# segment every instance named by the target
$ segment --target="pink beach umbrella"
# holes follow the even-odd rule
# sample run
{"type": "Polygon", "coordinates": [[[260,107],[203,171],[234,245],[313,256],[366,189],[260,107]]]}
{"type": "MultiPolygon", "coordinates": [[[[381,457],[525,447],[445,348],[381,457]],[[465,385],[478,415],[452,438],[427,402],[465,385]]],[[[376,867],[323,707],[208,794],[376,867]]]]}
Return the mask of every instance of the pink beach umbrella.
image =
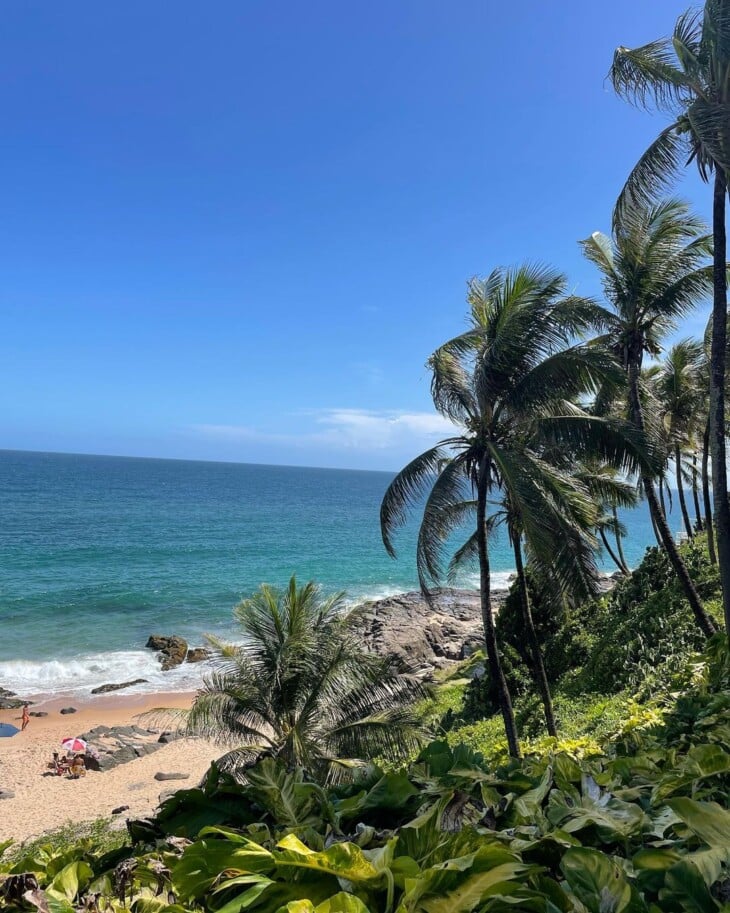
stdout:
{"type": "Polygon", "coordinates": [[[61,746],[65,751],[74,753],[85,752],[87,748],[87,743],[83,740],[79,738],[67,738],[61,741],[61,746]]]}

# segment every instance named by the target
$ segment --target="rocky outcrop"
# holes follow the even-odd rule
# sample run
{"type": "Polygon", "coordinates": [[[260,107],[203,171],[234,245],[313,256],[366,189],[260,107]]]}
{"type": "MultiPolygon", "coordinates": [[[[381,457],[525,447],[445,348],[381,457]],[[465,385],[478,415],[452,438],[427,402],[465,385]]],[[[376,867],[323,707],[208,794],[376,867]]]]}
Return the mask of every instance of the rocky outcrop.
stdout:
{"type": "MultiPolygon", "coordinates": [[[[355,632],[369,650],[382,655],[393,653],[413,668],[427,673],[434,668],[441,668],[466,657],[483,646],[480,600],[478,592],[469,590],[441,589],[435,595],[431,606],[419,592],[407,593],[360,605],[352,611],[351,618],[355,632]]],[[[506,593],[493,593],[493,608],[495,613],[503,603],[506,593]]]]}
{"type": "Polygon", "coordinates": [[[18,697],[16,693],[7,689],[0,687],[0,710],[12,710],[21,708],[27,704],[32,704],[32,701],[28,701],[18,697]]]}
{"type": "Polygon", "coordinates": [[[131,687],[138,684],[147,683],[147,680],[140,678],[121,683],[115,683],[105,684],[91,690],[91,695],[103,694],[131,687]]]}
{"type": "Polygon", "coordinates": [[[211,657],[211,651],[205,648],[190,648],[187,653],[186,662],[189,663],[196,663],[204,661],[211,657]]]}
{"type": "Polygon", "coordinates": [[[65,715],[73,714],[77,712],[77,708],[73,707],[67,707],[60,710],[60,714],[65,715]]]}
{"type": "Polygon", "coordinates": [[[167,671],[178,666],[185,661],[188,650],[188,644],[183,638],[176,636],[151,635],[146,644],[147,648],[158,651],[158,658],[161,663],[161,667],[163,671],[167,671]]]}
{"type": "MultiPolygon", "coordinates": [[[[87,762],[90,767],[105,771],[127,762],[153,753],[163,747],[165,743],[161,741],[160,731],[155,729],[146,729],[136,725],[115,727],[99,726],[79,736],[92,748],[92,762],[87,762]]],[[[177,736],[173,733],[166,733],[166,741],[170,741],[177,736]]]]}

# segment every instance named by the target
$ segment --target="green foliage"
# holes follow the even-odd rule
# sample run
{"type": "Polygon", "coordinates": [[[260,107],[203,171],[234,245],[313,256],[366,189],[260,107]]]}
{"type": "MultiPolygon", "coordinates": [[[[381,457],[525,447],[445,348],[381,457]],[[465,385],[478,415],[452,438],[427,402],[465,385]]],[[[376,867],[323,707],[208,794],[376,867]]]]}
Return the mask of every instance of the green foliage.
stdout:
{"type": "Polygon", "coordinates": [[[243,642],[235,646],[211,637],[216,659],[215,671],[206,677],[187,718],[187,733],[215,738],[232,748],[218,763],[221,768],[236,772],[266,754],[281,758],[285,763],[305,766],[323,779],[347,776],[359,759],[382,755],[398,761],[417,750],[424,740],[421,725],[411,707],[426,696],[428,690],[394,658],[367,653],[352,631],[352,616],[343,611],[342,593],[326,599],[313,581],[298,587],[293,576],[283,592],[264,585],[234,611],[243,642]]]}
{"type": "Polygon", "coordinates": [[[409,767],[386,774],[372,766],[356,783],[326,789],[311,781],[300,768],[287,769],[280,760],[265,758],[248,770],[247,783],[237,783],[214,768],[200,790],[184,790],[165,802],[156,819],[131,825],[134,843],[109,852],[90,841],[41,847],[0,864],[0,908],[14,911],[72,913],[79,909],[139,913],[407,913],[503,913],[520,910],[538,913],[722,911],[730,874],[730,709],[724,701],[730,663],[723,640],[717,637],[689,675],[692,682],[682,700],[704,699],[706,714],[699,728],[678,705],[649,718],[640,707],[604,751],[569,751],[556,745],[520,760],[492,761],[463,745],[432,742],[409,767]],[[204,809],[218,821],[200,826],[204,809]]]}

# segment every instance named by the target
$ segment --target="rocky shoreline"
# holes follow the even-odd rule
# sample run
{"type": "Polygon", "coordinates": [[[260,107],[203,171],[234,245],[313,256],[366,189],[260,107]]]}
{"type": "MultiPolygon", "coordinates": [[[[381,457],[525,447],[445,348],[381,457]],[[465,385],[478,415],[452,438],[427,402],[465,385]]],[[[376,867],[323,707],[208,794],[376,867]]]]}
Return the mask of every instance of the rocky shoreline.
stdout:
{"type": "MultiPolygon", "coordinates": [[[[350,611],[354,629],[366,649],[380,655],[395,654],[410,668],[424,676],[464,659],[483,645],[480,599],[478,591],[452,588],[435,589],[430,602],[417,590],[359,604],[350,611]]],[[[145,646],[156,651],[162,672],[173,669],[184,663],[203,663],[211,657],[210,651],[202,647],[192,647],[180,636],[151,634],[145,646]]],[[[107,683],[92,689],[91,695],[102,695],[145,683],[144,678],[128,681],[107,683]]],[[[27,702],[11,691],[0,686],[0,709],[17,709],[27,702]]],[[[507,596],[507,590],[492,592],[492,606],[494,614],[498,614],[507,596]]],[[[615,578],[604,576],[601,587],[605,593],[615,585],[615,578]]]]}

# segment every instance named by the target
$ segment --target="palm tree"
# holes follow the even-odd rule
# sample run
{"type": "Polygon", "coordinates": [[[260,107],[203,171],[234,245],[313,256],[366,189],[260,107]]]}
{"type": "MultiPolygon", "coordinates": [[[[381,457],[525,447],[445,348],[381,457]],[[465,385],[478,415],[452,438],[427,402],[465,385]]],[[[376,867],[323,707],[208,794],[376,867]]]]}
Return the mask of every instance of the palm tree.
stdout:
{"type": "Polygon", "coordinates": [[[306,769],[320,777],[338,778],[360,763],[359,759],[377,757],[404,758],[421,744],[423,733],[411,705],[428,693],[417,679],[405,673],[395,659],[367,654],[352,633],[347,614],[343,610],[343,593],[326,598],[312,581],[300,587],[293,576],[284,592],[264,585],[234,610],[243,642],[234,646],[211,636],[217,670],[205,679],[186,720],[186,732],[213,738],[232,747],[219,763],[225,769],[234,771],[265,753],[306,769]]]}
{"type": "MultiPolygon", "coordinates": [[[[606,329],[605,344],[614,352],[626,371],[628,386],[628,414],[635,427],[643,432],[651,428],[653,417],[642,407],[641,374],[644,355],[658,355],[662,340],[711,288],[713,275],[704,265],[711,250],[711,240],[704,232],[703,223],[691,215],[686,203],[676,200],[669,200],[653,206],[624,206],[611,238],[597,231],[582,243],[584,254],[600,269],[605,298],[610,306],[603,311],[602,322],[606,329]]],[[[698,593],[675,543],[655,491],[652,476],[644,471],[642,484],[655,527],[700,627],[708,637],[715,633],[715,624],[705,611],[698,593]]]]}
{"type": "Polygon", "coordinates": [[[596,530],[606,551],[624,576],[628,576],[630,572],[623,550],[622,539],[626,534],[625,528],[618,518],[618,508],[631,508],[636,506],[639,498],[634,484],[627,480],[621,478],[614,467],[594,461],[586,461],[576,469],[575,476],[589,491],[601,509],[597,521],[596,530]],[[608,539],[609,532],[614,538],[616,546],[615,552],[608,539]]]}
{"type": "Polygon", "coordinates": [[[525,266],[512,270],[495,269],[485,281],[474,280],[469,284],[470,328],[438,349],[428,362],[432,373],[431,391],[436,409],[455,424],[455,433],[408,464],[391,483],[381,504],[381,530],[386,549],[394,557],[393,531],[406,520],[408,509],[425,503],[418,539],[417,566],[423,592],[443,578],[442,558],[453,534],[467,518],[476,514],[476,527],[454,558],[475,554],[479,563],[481,608],[488,661],[504,723],[510,754],[519,757],[519,744],[511,701],[496,640],[491,600],[488,531],[495,522],[488,509],[507,497],[517,517],[529,560],[558,587],[591,591],[595,580],[594,540],[589,531],[595,524],[596,508],[587,490],[564,468],[546,458],[548,451],[564,452],[569,445],[573,459],[593,452],[613,464],[636,467],[640,434],[628,443],[617,422],[592,416],[572,402],[610,381],[620,381],[615,362],[599,345],[569,344],[576,332],[592,324],[595,308],[591,302],[566,296],[566,279],[548,268],[525,266]]]}
{"type": "Polygon", "coordinates": [[[706,0],[702,13],[686,12],[677,20],[672,37],[657,40],[636,49],[620,48],[615,53],[610,77],[617,93],[642,107],[653,106],[674,118],[641,157],[628,178],[616,208],[616,220],[621,221],[625,207],[650,200],[673,180],[687,161],[695,160],[703,181],[714,175],[713,202],[713,289],[712,338],[710,362],[710,431],[715,519],[726,628],[730,638],[730,502],[728,495],[726,456],[725,395],[727,333],[726,195],[730,170],[730,0],[706,0]]]}
{"type": "Polygon", "coordinates": [[[654,378],[654,384],[675,467],[675,477],[680,508],[687,536],[693,538],[694,532],[685,498],[683,472],[683,451],[691,445],[693,450],[693,435],[702,400],[700,381],[702,373],[703,349],[701,343],[693,340],[684,340],[672,346],[657,369],[654,378]]]}

